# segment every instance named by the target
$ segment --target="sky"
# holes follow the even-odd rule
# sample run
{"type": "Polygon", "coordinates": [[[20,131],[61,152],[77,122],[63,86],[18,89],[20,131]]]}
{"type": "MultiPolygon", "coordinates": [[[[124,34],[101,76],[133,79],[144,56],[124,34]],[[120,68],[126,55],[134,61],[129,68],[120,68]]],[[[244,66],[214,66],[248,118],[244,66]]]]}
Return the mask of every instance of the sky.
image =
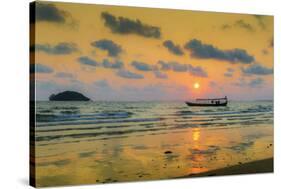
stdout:
{"type": "Polygon", "coordinates": [[[181,10],[111,6],[88,4],[44,2],[37,1],[36,5],[35,18],[31,20],[31,25],[34,30],[35,43],[31,45],[30,50],[35,56],[34,60],[35,68],[31,70],[31,75],[35,74],[36,100],[47,100],[49,95],[67,90],[77,91],[81,93],[95,101],[183,101],[198,98],[227,97],[233,100],[258,100],[273,99],[273,16],[241,14],[221,13],[181,10]]]}

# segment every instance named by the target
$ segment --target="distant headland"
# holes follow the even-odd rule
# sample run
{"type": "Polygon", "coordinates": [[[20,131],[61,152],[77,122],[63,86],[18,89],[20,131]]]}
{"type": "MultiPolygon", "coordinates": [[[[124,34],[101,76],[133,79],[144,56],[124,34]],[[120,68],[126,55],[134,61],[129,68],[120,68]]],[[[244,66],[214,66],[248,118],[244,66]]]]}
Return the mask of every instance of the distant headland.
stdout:
{"type": "Polygon", "coordinates": [[[72,91],[66,91],[56,94],[52,94],[49,98],[50,101],[90,101],[91,99],[78,92],[72,91]]]}

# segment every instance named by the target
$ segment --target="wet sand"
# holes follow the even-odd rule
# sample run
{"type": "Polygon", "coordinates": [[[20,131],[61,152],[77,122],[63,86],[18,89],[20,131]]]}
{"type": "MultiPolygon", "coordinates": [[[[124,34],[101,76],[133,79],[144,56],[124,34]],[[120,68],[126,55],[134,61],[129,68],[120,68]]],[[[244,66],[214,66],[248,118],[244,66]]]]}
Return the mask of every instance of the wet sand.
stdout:
{"type": "Polygon", "coordinates": [[[240,127],[228,127],[227,129],[211,128],[195,128],[187,129],[176,132],[170,132],[154,135],[140,135],[132,137],[118,138],[107,140],[81,141],[77,142],[61,143],[49,145],[37,145],[36,178],[37,187],[85,184],[138,181],[207,176],[212,176],[269,172],[273,172],[273,137],[272,139],[273,128],[269,126],[265,125],[264,126],[240,127]]]}
{"type": "Polygon", "coordinates": [[[213,176],[219,176],[245,174],[265,173],[273,173],[274,169],[274,167],[273,162],[274,162],[273,158],[269,158],[267,159],[261,160],[245,163],[238,162],[240,163],[237,165],[227,167],[219,169],[196,174],[192,174],[185,176],[179,178],[194,177],[213,176]]]}

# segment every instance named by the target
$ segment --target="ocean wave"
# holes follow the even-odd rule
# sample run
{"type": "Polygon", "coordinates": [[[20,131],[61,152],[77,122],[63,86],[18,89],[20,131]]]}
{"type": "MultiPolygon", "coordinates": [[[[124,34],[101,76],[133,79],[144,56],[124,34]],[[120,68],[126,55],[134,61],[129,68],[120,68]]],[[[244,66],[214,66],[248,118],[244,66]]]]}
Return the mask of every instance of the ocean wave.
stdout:
{"type": "Polygon", "coordinates": [[[245,117],[258,116],[268,114],[272,114],[272,111],[265,111],[261,110],[257,111],[241,110],[243,111],[237,111],[219,112],[196,112],[180,113],[172,114],[172,116],[179,116],[181,117],[190,116],[186,118],[192,118],[195,116],[205,117],[220,118],[237,117],[245,117]]]}
{"type": "Polygon", "coordinates": [[[50,109],[57,110],[75,110],[80,108],[77,106],[55,106],[50,109]]]}
{"type": "Polygon", "coordinates": [[[243,126],[258,125],[268,123],[272,123],[268,120],[240,120],[242,121],[236,120],[238,121],[234,120],[236,121],[222,122],[211,122],[193,123],[188,123],[176,124],[175,123],[174,128],[179,129],[188,128],[205,127],[219,127],[223,126],[224,127],[238,125],[243,126]]]}
{"type": "Polygon", "coordinates": [[[78,110],[63,110],[59,112],[64,115],[67,114],[67,115],[70,114],[77,114],[81,112],[78,110]]]}
{"type": "Polygon", "coordinates": [[[102,135],[111,136],[115,136],[122,135],[139,132],[149,131],[153,131],[164,130],[168,128],[163,127],[162,128],[158,128],[142,129],[132,129],[128,130],[110,131],[101,132],[89,133],[81,133],[57,135],[41,136],[36,136],[35,139],[37,141],[47,141],[64,138],[78,138],[91,137],[104,136],[102,135]]]}
{"type": "Polygon", "coordinates": [[[67,111],[63,110],[60,114],[47,114],[37,113],[36,116],[36,121],[39,122],[52,122],[69,121],[86,120],[90,120],[109,119],[113,119],[128,118],[132,116],[134,114],[131,112],[105,112],[89,114],[80,114],[76,113],[73,111],[67,111]]]}
{"type": "Polygon", "coordinates": [[[56,126],[61,125],[59,126],[66,125],[81,125],[98,124],[115,123],[127,123],[148,122],[154,122],[163,120],[165,118],[137,118],[133,119],[113,119],[90,121],[82,121],[80,120],[75,122],[71,121],[67,122],[67,121],[56,123],[58,122],[51,123],[53,122],[47,123],[37,124],[36,126],[42,127],[45,126],[56,126]]]}
{"type": "Polygon", "coordinates": [[[254,104],[253,102],[249,103],[232,103],[227,107],[212,108],[198,107],[192,108],[179,103],[113,103],[79,103],[75,104],[69,103],[62,104],[46,103],[38,107],[36,114],[36,141],[40,141],[42,145],[56,142],[60,143],[87,140],[107,140],[112,138],[137,136],[138,135],[152,135],[165,134],[173,132],[182,132],[187,129],[200,127],[212,129],[217,128],[244,127],[263,124],[273,124],[273,105],[269,103],[254,104]]]}

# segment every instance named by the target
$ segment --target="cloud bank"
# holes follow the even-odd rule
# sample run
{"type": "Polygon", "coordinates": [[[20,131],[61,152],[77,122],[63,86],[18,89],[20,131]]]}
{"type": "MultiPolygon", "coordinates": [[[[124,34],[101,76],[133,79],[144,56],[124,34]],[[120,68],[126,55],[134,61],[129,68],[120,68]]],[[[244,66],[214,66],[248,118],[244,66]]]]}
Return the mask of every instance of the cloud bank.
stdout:
{"type": "Polygon", "coordinates": [[[136,34],[140,36],[151,38],[160,38],[161,36],[161,32],[159,27],[153,26],[146,24],[143,23],[139,20],[133,20],[128,18],[122,17],[117,17],[111,14],[106,12],[101,12],[101,17],[104,21],[104,25],[109,28],[110,28],[111,32],[121,34],[136,34]]]}
{"type": "Polygon", "coordinates": [[[143,79],[144,77],[143,75],[135,73],[132,72],[127,70],[122,69],[117,71],[117,75],[120,77],[131,79],[143,79]]]}
{"type": "Polygon", "coordinates": [[[163,71],[167,71],[182,72],[187,72],[192,75],[194,76],[201,77],[208,77],[208,75],[206,71],[202,68],[199,66],[193,66],[190,64],[182,64],[175,61],[166,62],[162,60],[160,60],[158,61],[159,69],[163,71]]]}
{"type": "Polygon", "coordinates": [[[188,67],[188,71],[191,75],[199,77],[208,77],[208,75],[206,71],[204,70],[199,66],[193,66],[189,64],[188,67]]]}
{"type": "Polygon", "coordinates": [[[179,56],[184,54],[179,45],[174,44],[173,41],[169,40],[167,40],[163,42],[163,46],[167,48],[169,51],[170,52],[176,55],[180,55],[179,56]]]}
{"type": "Polygon", "coordinates": [[[188,68],[189,67],[185,64],[182,64],[175,61],[166,61],[168,62],[161,60],[159,60],[158,63],[160,66],[160,70],[166,71],[167,70],[171,70],[175,72],[186,72],[188,68]]]}
{"type": "Polygon", "coordinates": [[[250,32],[254,32],[256,31],[254,26],[253,26],[245,21],[241,19],[240,20],[236,20],[234,23],[228,24],[223,24],[221,27],[222,30],[225,30],[235,28],[240,28],[246,31],[250,32]]]}
{"type": "Polygon", "coordinates": [[[242,73],[246,74],[247,75],[268,75],[273,74],[273,69],[268,68],[261,65],[257,63],[254,64],[246,68],[241,68],[242,73]]]}
{"type": "Polygon", "coordinates": [[[97,67],[95,66],[99,66],[99,63],[96,61],[86,56],[82,56],[78,58],[78,62],[85,65],[93,66],[97,67]]]}
{"type": "Polygon", "coordinates": [[[55,45],[45,44],[35,44],[35,45],[30,47],[31,51],[35,50],[36,51],[42,52],[53,55],[63,55],[70,54],[74,52],[78,51],[77,45],[74,43],[73,43],[62,42],[55,45]]]}
{"type": "Polygon", "coordinates": [[[108,52],[108,56],[115,57],[117,57],[122,51],[122,50],[121,46],[117,44],[111,40],[106,39],[102,39],[91,43],[92,46],[108,52]]]}
{"type": "Polygon", "coordinates": [[[222,50],[212,45],[203,43],[199,40],[195,39],[191,40],[185,44],[185,49],[191,51],[191,55],[193,58],[208,59],[215,59],[219,60],[228,61],[232,63],[237,63],[239,62],[243,64],[249,64],[256,60],[255,59],[255,58],[247,53],[247,51],[243,49],[237,49],[239,48],[228,50],[222,50]]]}
{"type": "Polygon", "coordinates": [[[156,68],[146,63],[137,61],[132,61],[131,64],[135,69],[142,71],[151,71],[156,69],[156,68]]]}
{"type": "Polygon", "coordinates": [[[74,75],[70,73],[64,72],[59,72],[55,74],[55,77],[60,78],[67,78],[71,79],[74,78],[74,75]]]}
{"type": "Polygon", "coordinates": [[[254,27],[250,24],[241,19],[239,20],[237,20],[234,24],[234,26],[236,26],[246,30],[250,32],[255,32],[255,31],[254,27]]]}
{"type": "Polygon", "coordinates": [[[55,71],[52,69],[52,68],[45,65],[39,63],[35,63],[35,64],[30,66],[30,73],[51,73],[55,71]]]}
{"type": "Polygon", "coordinates": [[[259,25],[261,29],[265,30],[266,28],[266,24],[264,20],[265,16],[261,15],[253,15],[256,20],[257,20],[258,24],[259,25]]]}
{"type": "Polygon", "coordinates": [[[243,78],[240,78],[238,82],[232,83],[234,86],[240,87],[244,87],[257,88],[261,87],[265,82],[262,78],[256,78],[249,81],[247,81],[243,78]]]}
{"type": "Polygon", "coordinates": [[[37,22],[45,21],[46,22],[61,23],[65,23],[67,14],[66,12],[59,9],[54,5],[52,4],[42,3],[36,2],[35,5],[36,10],[35,13],[35,20],[32,20],[32,22],[36,21],[37,22]]]}
{"type": "Polygon", "coordinates": [[[102,66],[105,68],[119,69],[124,67],[124,65],[122,61],[118,60],[114,61],[116,62],[111,62],[107,59],[104,59],[102,62],[102,66]]]}

